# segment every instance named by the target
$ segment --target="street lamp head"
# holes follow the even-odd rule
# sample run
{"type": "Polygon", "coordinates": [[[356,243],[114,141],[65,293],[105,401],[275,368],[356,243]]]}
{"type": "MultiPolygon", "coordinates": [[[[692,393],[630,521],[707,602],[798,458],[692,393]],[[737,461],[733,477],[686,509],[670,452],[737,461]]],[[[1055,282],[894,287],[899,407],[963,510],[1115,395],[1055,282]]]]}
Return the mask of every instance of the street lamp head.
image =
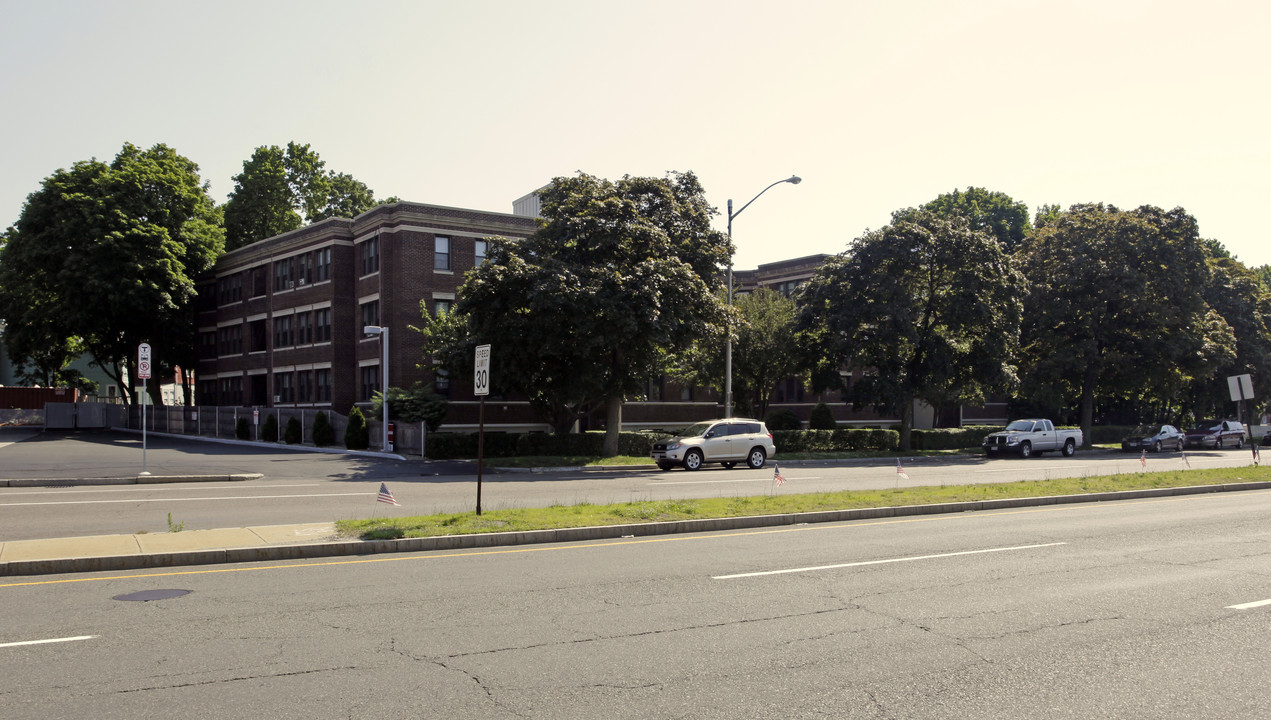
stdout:
{"type": "Polygon", "coordinates": [[[802,179],[796,175],[792,175],[792,176],[785,181],[795,185],[801,183],[802,179]]]}
{"type": "Polygon", "coordinates": [[[377,335],[381,333],[383,329],[381,326],[369,325],[363,327],[363,331],[365,335],[377,335]]]}

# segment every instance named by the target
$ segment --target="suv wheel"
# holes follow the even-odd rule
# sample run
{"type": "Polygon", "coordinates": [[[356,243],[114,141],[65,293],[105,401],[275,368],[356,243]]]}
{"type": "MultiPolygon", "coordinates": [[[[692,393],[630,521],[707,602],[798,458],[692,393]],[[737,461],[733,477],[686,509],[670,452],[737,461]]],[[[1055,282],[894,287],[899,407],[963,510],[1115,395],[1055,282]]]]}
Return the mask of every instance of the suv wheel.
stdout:
{"type": "Polygon", "coordinates": [[[685,470],[694,471],[699,470],[703,462],[703,456],[700,450],[694,449],[689,451],[685,456],[684,463],[685,470]]]}
{"type": "Polygon", "coordinates": [[[761,448],[757,447],[751,449],[747,459],[747,464],[749,468],[754,469],[762,468],[766,460],[766,452],[761,448]]]}

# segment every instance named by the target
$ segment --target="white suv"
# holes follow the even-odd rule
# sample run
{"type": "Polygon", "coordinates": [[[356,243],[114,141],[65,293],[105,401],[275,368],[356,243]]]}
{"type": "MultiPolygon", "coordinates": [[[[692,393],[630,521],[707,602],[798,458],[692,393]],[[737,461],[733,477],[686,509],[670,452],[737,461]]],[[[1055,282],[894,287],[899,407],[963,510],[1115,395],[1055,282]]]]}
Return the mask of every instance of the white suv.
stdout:
{"type": "Polygon", "coordinates": [[[763,423],[754,419],[730,418],[697,423],[679,432],[675,437],[655,442],[652,447],[652,458],[663,471],[669,470],[676,465],[681,465],[688,470],[698,470],[703,463],[720,463],[728,469],[743,461],[752,469],[762,468],[767,458],[775,455],[776,451],[772,435],[763,423]]]}

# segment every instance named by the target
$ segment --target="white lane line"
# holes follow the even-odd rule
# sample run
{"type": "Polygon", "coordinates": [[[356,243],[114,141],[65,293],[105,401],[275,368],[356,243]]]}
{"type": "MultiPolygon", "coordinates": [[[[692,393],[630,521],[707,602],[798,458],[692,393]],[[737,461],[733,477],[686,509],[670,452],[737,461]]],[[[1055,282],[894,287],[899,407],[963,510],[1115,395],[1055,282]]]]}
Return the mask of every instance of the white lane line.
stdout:
{"type": "Polygon", "coordinates": [[[55,643],[79,641],[97,638],[100,636],[92,635],[87,636],[81,636],[36,640],[5,643],[0,643],[0,648],[55,643]]]}
{"type": "Polygon", "coordinates": [[[1229,606],[1226,609],[1244,610],[1264,606],[1271,605],[1271,599],[1264,600],[1229,606]]]}
{"type": "MultiPolygon", "coordinates": [[[[772,478],[766,476],[761,478],[748,478],[742,479],[720,480],[682,481],[650,482],[649,485],[678,485],[701,484],[735,483],[756,482],[772,482],[772,478]]],[[[822,479],[818,476],[799,476],[797,477],[789,477],[786,481],[801,480],[817,480],[822,479]]]]}
{"type": "Polygon", "coordinates": [[[230,496],[199,498],[140,498],[113,500],[55,501],[39,502],[0,503],[0,507],[38,506],[49,505],[98,504],[132,503],[155,502],[189,502],[235,500],[282,499],[294,498],[317,497],[364,496],[374,494],[374,490],[361,492],[314,494],[276,495],[230,496]]]}
{"type": "Polygon", "coordinates": [[[237,490],[252,489],[272,490],[280,488],[305,487],[319,486],[323,483],[281,484],[271,484],[252,487],[238,483],[220,486],[205,484],[186,486],[180,486],[151,484],[139,486],[71,486],[63,488],[53,488],[34,490],[13,490],[9,492],[0,491],[3,497],[49,494],[65,495],[70,494],[89,494],[162,491],[169,492],[194,492],[218,489],[233,489],[237,490]]]}
{"type": "Polygon", "coordinates": [[[711,578],[719,580],[807,572],[894,563],[1000,552],[1025,550],[1066,545],[1065,541],[1053,543],[986,549],[929,555],[858,562],[832,565],[808,567],[717,576],[711,578]]]}

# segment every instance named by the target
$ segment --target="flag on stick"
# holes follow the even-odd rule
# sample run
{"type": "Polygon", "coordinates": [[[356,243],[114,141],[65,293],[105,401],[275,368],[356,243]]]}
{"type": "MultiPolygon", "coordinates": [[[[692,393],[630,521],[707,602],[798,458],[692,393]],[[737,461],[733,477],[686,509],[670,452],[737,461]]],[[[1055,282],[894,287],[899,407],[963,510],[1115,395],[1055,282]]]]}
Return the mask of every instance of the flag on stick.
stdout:
{"type": "Polygon", "coordinates": [[[1183,462],[1187,468],[1191,468],[1190,463],[1184,451],[1184,453],[1180,453],[1183,462]]]}
{"type": "Polygon", "coordinates": [[[1141,466],[1145,468],[1147,464],[1146,459],[1146,450],[1143,450],[1140,459],[1141,466]]]}
{"type": "Polygon", "coordinates": [[[899,458],[897,460],[897,467],[896,469],[898,478],[902,478],[906,480],[910,479],[906,472],[904,471],[903,467],[899,458]]]}
{"type": "Polygon", "coordinates": [[[779,487],[785,483],[785,478],[781,473],[779,469],[779,465],[774,464],[774,479],[775,485],[779,487]]]}
{"type": "Polygon", "coordinates": [[[1260,465],[1260,449],[1258,444],[1256,440],[1251,443],[1251,446],[1253,462],[1255,466],[1260,465]]]}
{"type": "Polygon", "coordinates": [[[384,483],[382,483],[378,494],[377,501],[378,502],[390,504],[396,506],[400,506],[384,483]]]}

